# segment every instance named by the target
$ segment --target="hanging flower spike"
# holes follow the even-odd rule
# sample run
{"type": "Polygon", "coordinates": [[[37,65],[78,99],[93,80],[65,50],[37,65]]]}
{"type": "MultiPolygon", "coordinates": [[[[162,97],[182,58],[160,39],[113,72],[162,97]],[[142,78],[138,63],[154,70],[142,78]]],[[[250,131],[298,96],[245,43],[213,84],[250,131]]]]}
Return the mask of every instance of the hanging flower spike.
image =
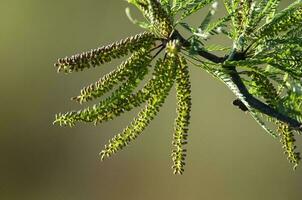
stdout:
{"type": "Polygon", "coordinates": [[[162,81],[163,76],[159,75],[167,73],[164,67],[162,67],[161,60],[160,58],[155,66],[154,73],[152,79],[147,82],[144,87],[134,94],[130,94],[135,87],[136,86],[130,86],[130,84],[128,83],[124,85],[128,87],[132,87],[132,90],[125,90],[128,92],[120,94],[120,90],[118,90],[111,95],[110,97],[96,105],[87,108],[83,110],[77,111],[68,112],[64,114],[60,114],[56,116],[56,122],[62,125],[70,125],[73,121],[72,125],[79,121],[88,122],[93,122],[99,123],[110,120],[118,116],[126,111],[129,111],[147,101],[151,96],[156,94],[159,89],[165,85],[162,81]]]}
{"type": "Polygon", "coordinates": [[[300,154],[299,152],[295,152],[296,147],[295,142],[296,141],[294,137],[293,130],[287,125],[283,123],[280,123],[278,127],[278,131],[280,135],[280,142],[284,145],[282,146],[285,150],[286,155],[287,154],[289,162],[293,164],[294,164],[293,170],[294,169],[296,169],[301,159],[300,154]]]}
{"type": "Polygon", "coordinates": [[[177,64],[177,59],[174,57],[167,57],[164,61],[160,59],[157,63],[157,67],[159,70],[155,72],[154,76],[159,76],[161,83],[154,85],[154,90],[155,94],[151,96],[148,100],[147,104],[144,109],[141,110],[138,115],[129,126],[125,128],[123,132],[117,135],[109,141],[109,144],[105,145],[105,149],[100,152],[100,155],[102,160],[108,157],[127,146],[130,142],[136,139],[149,124],[152,119],[156,116],[160,108],[164,102],[172,87],[175,79],[175,67],[177,64]],[[159,69],[164,69],[164,72],[163,72],[159,69]]]}
{"type": "Polygon", "coordinates": [[[168,16],[167,12],[163,9],[160,3],[156,0],[149,0],[149,8],[151,15],[151,22],[155,31],[155,33],[158,33],[158,35],[164,38],[168,38],[171,34],[173,30],[173,24],[172,19],[168,16]]]}
{"type": "Polygon", "coordinates": [[[81,71],[86,68],[95,67],[105,63],[109,62],[113,59],[119,58],[138,50],[143,47],[149,46],[154,43],[155,39],[154,34],[147,32],[145,32],[131,37],[129,37],[118,42],[105,46],[86,52],[69,57],[63,58],[58,59],[58,62],[54,66],[57,67],[57,71],[60,72],[62,71],[66,73],[70,73],[74,71],[81,71]]]}
{"type": "Polygon", "coordinates": [[[59,123],[61,125],[66,125],[73,126],[77,121],[92,122],[92,121],[99,122],[104,120],[104,119],[108,120],[110,115],[110,118],[112,118],[116,115],[120,115],[124,111],[125,107],[122,107],[122,102],[127,102],[126,97],[130,95],[147,73],[152,59],[149,54],[149,52],[143,48],[140,51],[136,52],[120,65],[117,71],[110,73],[111,76],[107,75],[100,80],[104,80],[104,82],[97,82],[95,85],[83,90],[82,91],[80,96],[76,97],[78,101],[83,102],[93,98],[99,97],[112,88],[116,84],[125,79],[125,76],[129,76],[128,80],[125,82],[105,100],[100,102],[98,105],[95,105],[91,108],[87,108],[83,110],[68,112],[64,114],[58,114],[56,117],[55,123],[59,123]],[[112,111],[118,107],[120,108],[118,113],[112,111]]]}
{"type": "Polygon", "coordinates": [[[72,98],[81,103],[86,102],[94,98],[97,98],[102,96],[107,92],[111,90],[114,86],[120,83],[127,81],[127,84],[130,84],[129,81],[137,81],[143,79],[144,76],[138,77],[138,73],[142,71],[146,73],[142,73],[145,75],[148,71],[148,67],[150,65],[152,58],[149,53],[149,51],[144,48],[150,49],[151,44],[145,47],[138,51],[133,53],[128,59],[119,66],[116,70],[112,71],[104,76],[99,80],[97,82],[90,85],[86,87],[81,90],[81,94],[79,96],[72,98]]]}
{"type": "Polygon", "coordinates": [[[180,65],[177,66],[176,79],[176,83],[177,105],[177,113],[178,115],[175,121],[175,130],[173,138],[174,140],[173,142],[174,148],[172,152],[172,159],[174,163],[172,167],[174,174],[182,174],[184,170],[186,151],[183,146],[187,144],[188,128],[190,122],[191,102],[191,86],[188,66],[184,58],[180,57],[180,65]]]}

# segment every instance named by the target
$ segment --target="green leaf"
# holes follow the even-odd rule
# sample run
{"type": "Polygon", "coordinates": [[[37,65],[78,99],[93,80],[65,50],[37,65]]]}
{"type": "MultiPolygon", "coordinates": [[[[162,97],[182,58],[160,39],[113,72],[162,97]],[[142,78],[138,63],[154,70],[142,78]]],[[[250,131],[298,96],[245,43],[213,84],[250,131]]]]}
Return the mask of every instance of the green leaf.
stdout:
{"type": "Polygon", "coordinates": [[[183,12],[179,20],[180,21],[184,20],[187,17],[198,11],[203,8],[207,5],[213,2],[215,0],[187,0],[181,7],[179,10],[183,11],[183,12]]]}
{"type": "Polygon", "coordinates": [[[270,37],[274,36],[280,33],[288,30],[293,27],[297,27],[301,26],[302,22],[302,3],[300,0],[293,3],[289,6],[280,12],[275,15],[272,19],[261,27],[259,29],[255,34],[256,38],[270,37]]]}

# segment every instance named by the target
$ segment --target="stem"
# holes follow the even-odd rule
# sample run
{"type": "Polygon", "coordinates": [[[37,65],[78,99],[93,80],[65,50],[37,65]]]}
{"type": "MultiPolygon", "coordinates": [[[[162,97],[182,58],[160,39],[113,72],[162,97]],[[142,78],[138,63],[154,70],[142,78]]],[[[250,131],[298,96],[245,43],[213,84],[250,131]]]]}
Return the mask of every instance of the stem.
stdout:
{"type": "MultiPolygon", "coordinates": [[[[152,60],[153,59],[158,55],[161,53],[161,52],[165,47],[163,44],[160,49],[159,48],[159,52],[158,50],[157,53],[153,56],[152,60]]],[[[160,47],[160,46],[159,45],[159,47],[160,47]]]]}
{"type": "Polygon", "coordinates": [[[237,86],[237,88],[243,96],[245,100],[249,105],[251,107],[269,116],[277,119],[287,124],[292,128],[298,130],[302,130],[302,124],[298,121],[288,116],[281,113],[275,109],[264,103],[249,93],[247,89],[237,71],[234,65],[233,67],[229,69],[229,74],[233,83],[237,86]]]}
{"type": "MultiPolygon", "coordinates": [[[[223,63],[226,59],[226,57],[220,57],[213,54],[204,50],[199,50],[197,53],[202,57],[215,63],[223,63]]],[[[182,35],[177,31],[175,30],[172,36],[172,39],[177,38],[179,40],[183,47],[188,48],[190,48],[191,44],[188,40],[184,39],[182,35]]]]}
{"type": "MultiPolygon", "coordinates": [[[[292,128],[296,130],[302,131],[302,124],[298,121],[286,115],[281,113],[277,110],[264,103],[249,93],[248,89],[247,89],[237,71],[235,66],[224,66],[222,65],[223,68],[228,69],[226,72],[231,78],[231,80],[243,97],[248,105],[245,106],[250,107],[278,120],[283,122],[287,124],[292,128]]],[[[223,62],[228,58],[228,54],[224,57],[220,57],[213,54],[204,50],[198,50],[198,55],[208,60],[218,64],[223,64],[223,62]]],[[[175,31],[172,36],[172,39],[176,38],[177,39],[181,42],[182,46],[186,48],[190,48],[191,44],[188,40],[184,39],[182,35],[177,31],[175,31]]],[[[233,60],[244,59],[244,56],[242,59],[242,55],[238,54],[235,53],[233,60]]]]}

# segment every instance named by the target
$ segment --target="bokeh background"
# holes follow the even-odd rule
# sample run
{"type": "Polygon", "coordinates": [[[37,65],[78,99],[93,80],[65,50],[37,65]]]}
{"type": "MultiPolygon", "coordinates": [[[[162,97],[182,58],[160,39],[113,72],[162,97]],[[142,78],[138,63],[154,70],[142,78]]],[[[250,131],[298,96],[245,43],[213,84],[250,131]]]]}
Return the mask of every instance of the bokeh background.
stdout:
{"type": "MultiPolygon", "coordinates": [[[[191,67],[193,99],[193,107],[188,149],[187,165],[183,176],[173,175],[171,169],[171,143],[175,113],[175,98],[173,92],[169,97],[159,115],[139,138],[130,146],[104,162],[100,162],[98,153],[111,137],[122,129],[135,116],[135,112],[126,114],[113,121],[96,126],[81,124],[73,128],[64,128],[52,125],[56,113],[82,108],[68,99],[78,94],[80,88],[96,80],[102,75],[114,68],[119,62],[114,62],[98,68],[68,75],[57,74],[53,65],[57,58],[83,51],[118,40],[141,31],[126,18],[124,10],[128,4],[121,0],[55,0],[49,1],[27,0],[0,0],[0,131],[0,200],[97,200],[139,199],[152,200],[156,199],[251,200],[282,200],[286,199],[297,200],[302,199],[302,172],[301,165],[295,172],[287,161],[278,139],[273,139],[267,134],[248,116],[231,105],[234,96],[224,85],[199,69],[191,67]]],[[[203,11],[188,19],[191,24],[199,24],[203,11]]],[[[220,44],[227,42],[216,37],[215,42],[220,44]]],[[[302,149],[301,139],[298,138],[300,151],[302,149]]],[[[282,1],[283,6],[293,1],[282,1]]],[[[219,9],[223,10],[221,3],[219,9]]]]}

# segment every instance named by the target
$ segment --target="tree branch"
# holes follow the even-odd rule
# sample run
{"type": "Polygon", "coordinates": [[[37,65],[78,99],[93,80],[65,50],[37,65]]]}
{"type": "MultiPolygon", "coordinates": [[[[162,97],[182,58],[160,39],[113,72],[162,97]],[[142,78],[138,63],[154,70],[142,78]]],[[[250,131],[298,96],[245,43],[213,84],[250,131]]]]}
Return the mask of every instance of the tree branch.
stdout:
{"type": "Polygon", "coordinates": [[[281,113],[275,109],[264,103],[249,93],[247,89],[237,71],[235,67],[233,65],[231,69],[228,67],[230,78],[231,76],[232,81],[237,87],[238,89],[245,99],[245,100],[249,105],[251,107],[269,116],[277,119],[287,124],[292,128],[296,130],[302,130],[302,124],[298,121],[286,115],[281,113]]]}
{"type": "MultiPolygon", "coordinates": [[[[231,80],[243,96],[245,100],[248,105],[246,105],[263,113],[287,124],[292,128],[296,130],[302,131],[302,123],[286,115],[281,113],[275,109],[264,103],[249,93],[248,89],[247,89],[237,71],[235,66],[224,66],[222,65],[222,67],[228,69],[227,72],[228,74],[231,78],[231,80]]],[[[199,50],[197,53],[202,57],[208,60],[218,64],[222,64],[228,58],[228,54],[224,57],[220,57],[213,54],[204,50],[199,50]]],[[[187,40],[182,37],[178,31],[175,31],[172,36],[173,39],[176,38],[181,42],[182,46],[186,48],[190,48],[191,47],[191,43],[187,40]]],[[[240,60],[245,58],[243,57],[242,59],[242,55],[238,54],[232,59],[235,60],[240,60]]]]}
{"type": "MultiPolygon", "coordinates": [[[[202,57],[215,63],[223,63],[226,59],[228,57],[222,57],[216,56],[216,55],[201,49],[197,53],[202,57]]],[[[178,39],[182,45],[182,46],[186,48],[190,48],[191,47],[191,43],[187,40],[181,35],[180,34],[176,29],[173,33],[172,38],[173,39],[178,39]]]]}

